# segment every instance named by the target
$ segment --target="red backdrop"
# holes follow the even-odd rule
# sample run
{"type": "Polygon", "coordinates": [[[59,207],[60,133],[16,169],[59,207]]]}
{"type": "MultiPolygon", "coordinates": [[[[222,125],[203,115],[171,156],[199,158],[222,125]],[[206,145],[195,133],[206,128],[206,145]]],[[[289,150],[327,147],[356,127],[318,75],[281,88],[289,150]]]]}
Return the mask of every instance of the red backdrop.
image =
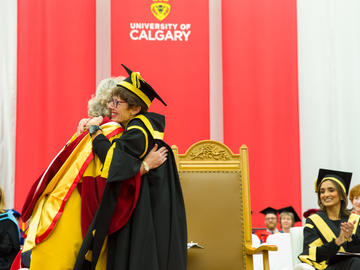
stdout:
{"type": "MultiPolygon", "coordinates": [[[[257,212],[268,206],[278,208],[291,205],[301,214],[301,204],[297,75],[296,0],[258,1],[241,0],[237,1],[223,1],[223,73],[224,141],[237,154],[242,143],[249,146],[253,222],[253,226],[263,226],[263,217],[257,212]]],[[[18,75],[15,206],[20,209],[31,184],[46,167],[74,131],[80,118],[86,115],[86,102],[94,92],[96,64],[95,59],[95,0],[64,1],[60,3],[43,0],[18,0],[18,75]]],[[[111,16],[112,76],[126,75],[119,64],[124,63],[135,71],[139,71],[167,103],[167,108],[156,100],[150,110],[165,114],[167,118],[166,141],[179,146],[181,153],[196,141],[209,138],[209,12],[208,1],[203,0],[193,1],[150,1],[133,0],[129,1],[112,1],[111,16]],[[162,3],[170,4],[170,11],[164,20],[157,19],[151,11],[151,5],[162,3]],[[170,28],[158,32],[165,25],[170,28]]]]}
{"type": "Polygon", "coordinates": [[[279,208],[292,205],[301,217],[301,195],[300,172],[299,138],[298,99],[297,68],[297,37],[296,0],[277,0],[271,1],[247,0],[223,1],[223,54],[224,108],[224,142],[237,153],[241,144],[246,144],[249,148],[250,172],[250,181],[253,216],[253,226],[264,226],[264,217],[257,212],[269,206],[279,208]]]}
{"type": "MultiPolygon", "coordinates": [[[[139,71],[146,81],[150,83],[168,105],[164,107],[160,102],[156,101],[151,105],[150,111],[166,114],[165,140],[171,145],[176,144],[181,152],[185,151],[188,147],[196,141],[209,138],[209,32],[208,1],[204,0],[192,1],[186,0],[180,1],[170,0],[166,2],[171,6],[169,15],[161,21],[154,16],[150,8],[151,4],[162,2],[154,1],[134,0],[130,1],[112,1],[111,18],[112,33],[111,37],[112,43],[112,75],[116,76],[120,74],[126,75],[121,66],[121,62],[134,71],[139,71]],[[177,24],[177,30],[181,30],[181,25],[190,25],[189,29],[185,30],[188,35],[188,42],[183,35],[182,40],[169,40],[165,41],[153,40],[134,40],[130,38],[131,23],[152,23],[155,28],[155,24],[177,24]]],[[[156,36],[156,29],[150,30],[152,37],[156,36]]],[[[137,38],[141,35],[138,33],[134,34],[137,38]]],[[[146,33],[149,33],[147,28],[146,33]]]]}
{"type": "Polygon", "coordinates": [[[96,64],[95,59],[95,0],[62,0],[60,5],[59,1],[36,0],[19,1],[18,0],[18,63],[17,122],[15,188],[15,208],[21,209],[24,199],[32,184],[70,137],[76,129],[79,118],[87,115],[87,101],[94,92],[96,64]]]}

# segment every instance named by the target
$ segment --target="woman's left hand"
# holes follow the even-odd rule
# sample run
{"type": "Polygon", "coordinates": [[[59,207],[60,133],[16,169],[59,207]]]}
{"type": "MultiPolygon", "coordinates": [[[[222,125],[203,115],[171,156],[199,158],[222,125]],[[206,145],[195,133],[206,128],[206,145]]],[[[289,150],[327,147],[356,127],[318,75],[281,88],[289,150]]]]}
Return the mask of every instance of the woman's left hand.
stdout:
{"type": "Polygon", "coordinates": [[[84,118],[82,119],[81,119],[78,125],[77,130],[77,136],[78,136],[85,131],[86,127],[87,124],[90,119],[91,118],[84,118]]]}
{"type": "Polygon", "coordinates": [[[341,224],[340,228],[343,233],[344,237],[348,242],[349,238],[350,240],[354,229],[354,223],[350,222],[345,222],[341,223],[341,224]]]}
{"type": "Polygon", "coordinates": [[[102,123],[103,119],[102,115],[97,117],[89,118],[84,118],[80,120],[78,126],[77,130],[77,134],[78,136],[85,131],[88,130],[91,125],[100,125],[102,123]]]}
{"type": "Polygon", "coordinates": [[[98,117],[94,117],[89,120],[86,124],[85,126],[85,130],[89,129],[90,126],[95,125],[100,125],[102,123],[103,119],[103,117],[101,116],[96,116],[98,117]]]}
{"type": "Polygon", "coordinates": [[[150,170],[158,167],[163,164],[166,160],[167,159],[168,151],[165,147],[161,147],[159,150],[157,144],[155,144],[155,145],[152,149],[147,155],[144,160],[148,165],[150,170]]]}

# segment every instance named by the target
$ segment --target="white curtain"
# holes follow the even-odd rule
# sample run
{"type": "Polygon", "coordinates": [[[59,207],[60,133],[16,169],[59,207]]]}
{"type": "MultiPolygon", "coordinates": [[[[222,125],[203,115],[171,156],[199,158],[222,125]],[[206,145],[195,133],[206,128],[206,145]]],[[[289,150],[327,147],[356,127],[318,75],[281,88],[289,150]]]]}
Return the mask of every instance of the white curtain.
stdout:
{"type": "Polygon", "coordinates": [[[360,0],[298,0],[298,48],[299,70],[299,99],[300,121],[301,164],[302,182],[302,207],[304,211],[310,208],[317,207],[317,200],[314,190],[314,184],[319,167],[353,172],[352,186],[360,183],[360,16],[360,0]]]}
{"type": "Polygon", "coordinates": [[[7,208],[12,208],[14,204],[14,175],[15,153],[15,139],[16,117],[16,79],[17,44],[17,1],[13,0],[1,0],[0,3],[0,184],[3,188],[5,192],[7,208]]]}

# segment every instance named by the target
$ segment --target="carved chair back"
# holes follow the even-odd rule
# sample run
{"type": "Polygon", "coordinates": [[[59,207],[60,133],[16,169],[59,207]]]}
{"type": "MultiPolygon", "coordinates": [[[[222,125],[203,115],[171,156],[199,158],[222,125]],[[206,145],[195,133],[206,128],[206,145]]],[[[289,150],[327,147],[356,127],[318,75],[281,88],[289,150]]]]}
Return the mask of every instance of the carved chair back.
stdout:
{"type": "Polygon", "coordinates": [[[194,144],[183,154],[179,154],[176,146],[172,147],[175,155],[181,182],[187,215],[188,241],[196,242],[205,248],[191,248],[188,252],[188,270],[231,270],[253,269],[252,255],[247,255],[245,248],[246,244],[251,247],[252,240],[249,186],[248,155],[248,150],[246,146],[240,147],[240,154],[233,154],[229,148],[220,142],[205,140],[194,144]]]}

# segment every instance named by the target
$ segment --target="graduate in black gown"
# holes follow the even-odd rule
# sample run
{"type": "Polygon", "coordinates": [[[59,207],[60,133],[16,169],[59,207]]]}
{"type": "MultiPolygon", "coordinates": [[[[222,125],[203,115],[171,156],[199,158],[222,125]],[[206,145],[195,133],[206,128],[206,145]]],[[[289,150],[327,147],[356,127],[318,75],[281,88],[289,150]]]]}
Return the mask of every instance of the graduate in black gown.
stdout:
{"type": "Polygon", "coordinates": [[[285,207],[278,210],[279,215],[279,219],[280,229],[281,227],[280,233],[290,233],[290,228],[293,227],[296,222],[300,222],[301,220],[300,218],[293,207],[291,206],[287,206],[289,207],[285,207]]]}
{"type": "Polygon", "coordinates": [[[279,232],[277,228],[276,229],[278,219],[277,212],[278,214],[278,210],[271,207],[268,207],[260,211],[260,213],[264,214],[264,222],[267,228],[263,229],[258,229],[254,232],[258,237],[260,239],[261,243],[265,243],[269,235],[279,232]]]}
{"type": "Polygon", "coordinates": [[[347,208],[347,194],[349,189],[352,173],[330,170],[320,169],[318,177],[315,184],[320,210],[316,213],[307,218],[304,230],[304,244],[303,251],[299,256],[300,260],[311,265],[317,269],[337,270],[349,269],[351,270],[360,269],[360,257],[353,255],[344,253],[349,252],[356,253],[360,253],[360,239],[359,216],[350,212],[347,208]]]}
{"type": "Polygon", "coordinates": [[[5,210],[5,204],[4,191],[0,186],[0,270],[10,270],[12,263],[20,249],[20,233],[18,225],[15,217],[12,210],[5,210]]]}
{"type": "Polygon", "coordinates": [[[95,152],[104,163],[102,176],[108,179],[101,203],[85,238],[75,265],[75,269],[94,269],[104,240],[108,234],[108,252],[107,269],[136,270],[144,269],[151,270],[186,270],[187,236],[185,210],[179,178],[174,157],[170,147],[162,140],[165,126],[165,120],[163,115],[146,112],[152,101],[155,97],[166,105],[154,90],[137,72],[133,72],[124,66],[130,76],[113,89],[111,107],[112,119],[120,123],[125,129],[122,136],[111,144],[102,133],[96,122],[88,129],[93,139],[93,148],[95,152]],[[141,177],[141,187],[137,203],[130,218],[123,227],[113,233],[108,231],[111,220],[118,201],[123,181],[138,175],[141,164],[146,168],[142,158],[156,145],[168,147],[168,157],[164,164],[156,169],[152,170],[141,177]]]}

